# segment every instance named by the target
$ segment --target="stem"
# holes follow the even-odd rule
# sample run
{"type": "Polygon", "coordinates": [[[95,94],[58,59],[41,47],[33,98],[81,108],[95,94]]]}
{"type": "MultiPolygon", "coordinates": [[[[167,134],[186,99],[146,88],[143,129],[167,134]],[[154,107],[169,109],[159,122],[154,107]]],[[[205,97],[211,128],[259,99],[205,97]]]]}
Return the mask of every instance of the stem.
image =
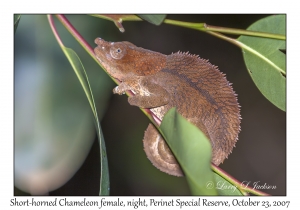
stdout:
{"type": "Polygon", "coordinates": [[[142,19],[135,15],[114,15],[106,14],[108,15],[98,14],[92,14],[90,15],[98,18],[101,18],[115,22],[114,21],[142,21],[142,19]]]}
{"type": "Polygon", "coordinates": [[[101,15],[99,14],[94,14],[90,16],[92,16],[105,19],[108,20],[113,21],[117,27],[117,29],[118,27],[121,33],[125,32],[125,30],[122,24],[123,21],[142,21],[142,19],[135,15],[124,15],[118,14],[120,15],[112,14],[101,15]]]}
{"type": "MultiPolygon", "coordinates": [[[[228,34],[243,35],[260,37],[267,38],[271,38],[275,39],[286,40],[286,36],[284,35],[270,33],[240,29],[231,28],[215,26],[209,25],[205,23],[193,23],[187,22],[168,19],[164,19],[164,23],[193,29],[206,32],[219,32],[228,34]]],[[[142,21],[142,19],[135,15],[90,15],[92,16],[109,20],[113,21],[117,25],[119,29],[120,27],[117,23],[117,22],[121,23],[123,21],[142,21]]]]}
{"type": "Polygon", "coordinates": [[[207,33],[208,33],[219,38],[229,42],[239,47],[240,48],[245,50],[259,57],[268,63],[281,73],[282,75],[286,76],[286,72],[284,71],[276,65],[271,61],[264,56],[263,56],[258,52],[254,50],[246,45],[233,38],[231,38],[219,33],[210,31],[207,31],[207,33]]]}
{"type": "Polygon", "coordinates": [[[254,36],[268,38],[278,39],[282,40],[286,40],[286,36],[284,35],[268,33],[263,32],[246,30],[240,29],[229,28],[223,27],[213,26],[206,24],[205,25],[206,31],[220,32],[230,34],[241,35],[254,36]]]}
{"type": "Polygon", "coordinates": [[[64,46],[58,34],[57,30],[53,21],[53,19],[52,15],[47,15],[50,26],[55,36],[55,37],[57,40],[60,46],[64,46]]]}
{"type": "Polygon", "coordinates": [[[240,182],[236,179],[234,178],[230,175],[218,167],[213,164],[212,165],[211,165],[214,172],[218,174],[233,185],[237,187],[240,191],[242,194],[246,195],[247,193],[251,193],[255,195],[268,196],[269,194],[263,192],[255,189],[251,187],[247,186],[240,182]]]}
{"type": "Polygon", "coordinates": [[[219,38],[229,42],[239,47],[241,47],[241,45],[239,45],[236,39],[228,37],[222,34],[215,32],[207,31],[207,33],[219,38]]]}
{"type": "Polygon", "coordinates": [[[164,23],[168,24],[173,25],[184,27],[198,30],[203,31],[205,31],[205,23],[193,23],[181,21],[173,20],[169,19],[165,19],[164,22],[164,23]]]}
{"type": "Polygon", "coordinates": [[[95,58],[94,52],[92,48],[79,33],[68,20],[64,15],[56,15],[56,16],[58,19],[73,36],[79,43],[91,56],[92,57],[97,61],[96,56],[95,58]]]}
{"type": "Polygon", "coordinates": [[[216,26],[212,26],[205,23],[193,23],[181,21],[166,19],[165,18],[164,23],[172,25],[180,26],[206,32],[220,32],[229,34],[242,35],[252,36],[277,39],[284,40],[286,40],[286,36],[284,35],[268,33],[262,32],[254,31],[239,29],[222,27],[216,26]]]}

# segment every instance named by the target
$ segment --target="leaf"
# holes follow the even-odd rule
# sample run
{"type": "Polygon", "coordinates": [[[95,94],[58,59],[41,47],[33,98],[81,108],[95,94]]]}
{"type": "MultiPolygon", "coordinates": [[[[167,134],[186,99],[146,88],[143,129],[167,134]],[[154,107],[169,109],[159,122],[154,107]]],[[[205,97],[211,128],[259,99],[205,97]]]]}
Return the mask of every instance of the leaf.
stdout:
{"type": "Polygon", "coordinates": [[[193,195],[217,195],[217,192],[215,188],[207,188],[207,183],[214,183],[214,178],[213,173],[211,169],[211,146],[209,141],[203,133],[194,125],[190,123],[184,118],[176,112],[175,108],[171,108],[164,117],[160,127],[161,132],[165,138],[168,144],[181,166],[187,179],[190,188],[193,195]]]}
{"type": "Polygon", "coordinates": [[[221,195],[230,195],[234,196],[239,195],[243,195],[236,186],[233,185],[226,180],[218,174],[214,173],[215,181],[216,184],[215,187],[218,191],[218,194],[221,195]]]}
{"type": "Polygon", "coordinates": [[[163,22],[166,17],[166,15],[165,14],[149,15],[142,14],[140,15],[136,15],[143,19],[155,25],[159,25],[163,22]]]}
{"type": "Polygon", "coordinates": [[[100,161],[101,167],[100,176],[101,174],[100,181],[100,190],[99,195],[109,195],[110,188],[109,187],[109,178],[108,163],[105,144],[102,132],[98,118],[97,112],[93,97],[92,90],[91,90],[87,75],[83,66],[79,58],[75,52],[72,49],[61,46],[63,50],[74,70],[82,86],[87,97],[93,112],[94,116],[97,133],[100,147],[100,161]]]}
{"type": "MultiPolygon", "coordinates": [[[[58,44],[51,33],[46,33],[42,36],[36,37],[31,35],[34,30],[37,34],[43,34],[44,30],[49,30],[48,20],[42,15],[21,15],[22,21],[17,29],[19,31],[15,35],[15,52],[16,50],[14,74],[17,81],[14,83],[15,97],[14,109],[15,113],[14,120],[14,144],[15,148],[14,157],[14,183],[17,188],[33,195],[45,195],[61,187],[67,183],[81,167],[88,156],[94,143],[96,131],[92,112],[82,88],[69,63],[66,58],[62,62],[58,62],[59,58],[64,55],[60,53],[60,49],[56,47],[50,47],[58,44]],[[23,50],[24,37],[26,37],[26,44],[37,50],[23,50]]],[[[91,83],[97,107],[98,116],[100,120],[104,114],[110,93],[106,91],[111,89],[111,85],[107,78],[99,78],[94,75],[101,76],[96,70],[89,72],[89,82],[91,83]]],[[[76,188],[68,192],[74,195],[79,194],[82,189],[76,188]]],[[[90,66],[96,66],[93,62],[86,64],[90,66]]],[[[100,171],[99,157],[98,162],[98,175],[100,171]]]]}
{"type": "MultiPolygon", "coordinates": [[[[239,36],[238,41],[245,45],[243,51],[243,57],[249,73],[255,84],[263,95],[272,103],[279,108],[284,111],[286,110],[286,55],[281,51],[286,49],[286,41],[274,39],[248,36],[239,36]]],[[[256,22],[249,27],[248,30],[265,32],[277,34],[285,35],[286,31],[286,15],[274,15],[262,19],[256,22]]]]}
{"type": "Polygon", "coordinates": [[[16,32],[17,27],[20,20],[21,16],[20,14],[15,14],[14,17],[14,32],[16,32]]]}
{"type": "MultiPolygon", "coordinates": [[[[14,86],[15,94],[14,112],[15,110],[14,124],[15,128],[14,133],[14,167],[15,171],[14,176],[14,183],[16,187],[25,192],[35,195],[44,195],[59,188],[68,182],[80,168],[89,154],[95,138],[95,130],[93,122],[93,116],[78,80],[72,71],[65,71],[59,68],[60,63],[56,63],[52,56],[56,54],[50,50],[45,52],[37,51],[35,54],[23,52],[14,59],[18,64],[14,70],[14,74],[17,79],[14,86]],[[23,60],[19,59],[27,55],[29,57],[23,60]],[[35,179],[38,175],[39,179],[35,179]]],[[[26,34],[23,29],[28,30],[29,34],[36,25],[32,22],[31,30],[25,27],[20,27],[16,39],[16,52],[20,52],[22,39],[26,34]]],[[[33,46],[40,46],[40,39],[36,44],[26,40],[33,46]]],[[[65,66],[65,61],[61,64],[65,66]]]]}

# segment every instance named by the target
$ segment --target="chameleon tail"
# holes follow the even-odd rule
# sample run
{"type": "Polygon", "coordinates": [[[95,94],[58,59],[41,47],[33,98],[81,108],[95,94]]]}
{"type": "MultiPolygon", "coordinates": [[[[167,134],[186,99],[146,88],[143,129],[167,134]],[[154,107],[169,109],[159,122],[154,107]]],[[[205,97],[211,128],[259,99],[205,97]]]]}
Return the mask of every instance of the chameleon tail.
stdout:
{"type": "Polygon", "coordinates": [[[148,158],[152,163],[155,167],[164,172],[171,175],[181,177],[179,176],[184,176],[183,172],[181,168],[170,149],[163,138],[160,134],[152,124],[150,124],[145,132],[145,133],[143,141],[144,146],[144,150],[148,158]]]}

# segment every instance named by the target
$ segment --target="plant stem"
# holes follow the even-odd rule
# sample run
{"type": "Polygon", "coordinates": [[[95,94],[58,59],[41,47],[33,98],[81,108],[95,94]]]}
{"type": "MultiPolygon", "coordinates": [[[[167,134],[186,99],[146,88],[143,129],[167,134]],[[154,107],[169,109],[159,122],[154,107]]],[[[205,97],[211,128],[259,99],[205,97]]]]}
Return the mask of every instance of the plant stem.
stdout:
{"type": "Polygon", "coordinates": [[[286,76],[286,72],[285,71],[281,69],[277,66],[271,61],[264,56],[263,56],[258,52],[254,50],[246,45],[233,38],[231,38],[219,33],[210,31],[207,31],[207,33],[208,33],[219,38],[229,42],[239,47],[240,48],[245,50],[251,53],[256,55],[256,56],[261,58],[262,59],[266,62],[268,63],[281,73],[282,75],[286,76]]]}
{"type": "Polygon", "coordinates": [[[94,14],[90,16],[92,16],[105,19],[108,20],[113,21],[117,27],[117,29],[118,27],[121,33],[125,32],[125,30],[122,24],[123,21],[142,21],[142,19],[135,15],[130,15],[114,14],[110,14],[102,15],[98,14],[94,14]]]}
{"type": "Polygon", "coordinates": [[[237,180],[221,169],[213,164],[212,165],[212,170],[216,173],[218,174],[240,190],[241,193],[246,194],[246,192],[249,193],[251,193],[255,195],[257,195],[265,196],[270,195],[261,191],[257,190],[242,183],[237,180]]]}
{"type": "Polygon", "coordinates": [[[241,35],[254,36],[258,37],[271,38],[275,39],[286,40],[286,36],[284,35],[268,33],[262,32],[254,31],[239,29],[222,27],[209,25],[205,23],[193,23],[181,21],[166,19],[165,18],[164,23],[174,25],[180,26],[197,30],[207,32],[218,32],[230,34],[241,35]]]}
{"type": "Polygon", "coordinates": [[[267,33],[263,32],[246,30],[240,29],[229,28],[223,27],[213,26],[206,24],[205,25],[206,31],[209,31],[218,32],[231,34],[240,35],[254,36],[268,38],[278,39],[282,40],[286,40],[286,36],[278,34],[267,33]]]}
{"type": "MultiPolygon", "coordinates": [[[[209,25],[205,23],[195,23],[180,21],[168,19],[164,19],[164,23],[193,29],[206,32],[217,32],[229,34],[240,35],[253,36],[267,38],[277,39],[282,40],[286,40],[286,36],[285,35],[269,33],[256,31],[252,31],[248,30],[231,28],[216,26],[209,25]]],[[[117,22],[122,23],[122,21],[142,21],[142,19],[135,15],[91,15],[93,16],[113,21],[118,26],[116,27],[120,28],[117,22]]],[[[122,24],[121,27],[123,27],[122,24]]]]}
{"type": "Polygon", "coordinates": [[[57,30],[53,21],[53,19],[52,15],[47,15],[48,20],[51,28],[54,34],[54,35],[57,40],[59,45],[64,47],[64,46],[58,34],[57,30]]]}
{"type": "Polygon", "coordinates": [[[73,26],[64,15],[56,15],[56,16],[58,19],[65,27],[71,34],[79,43],[91,56],[92,57],[97,61],[97,60],[94,55],[94,52],[92,48],[85,40],[80,34],[73,26]]]}
{"type": "Polygon", "coordinates": [[[119,22],[126,21],[142,21],[142,19],[135,15],[113,15],[109,14],[105,15],[101,14],[91,14],[91,16],[92,16],[105,19],[108,20],[110,20],[114,22],[115,21],[121,21],[119,22]]]}

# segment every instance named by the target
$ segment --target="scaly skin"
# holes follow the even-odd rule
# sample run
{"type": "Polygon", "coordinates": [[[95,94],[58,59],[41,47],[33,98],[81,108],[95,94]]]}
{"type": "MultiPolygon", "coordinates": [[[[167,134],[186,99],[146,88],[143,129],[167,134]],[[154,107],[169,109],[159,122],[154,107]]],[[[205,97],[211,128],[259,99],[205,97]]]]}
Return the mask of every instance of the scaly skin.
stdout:
{"type": "MultiPolygon", "coordinates": [[[[138,47],[128,42],[107,42],[98,37],[94,42],[98,45],[94,50],[97,58],[112,77],[119,79],[122,83],[114,89],[114,94],[123,94],[126,90],[131,90],[137,93],[133,96],[128,98],[129,104],[144,108],[150,108],[153,113],[161,119],[170,108],[176,107],[178,112],[188,120],[195,125],[210,139],[212,147],[212,161],[216,166],[223,162],[231,152],[238,138],[238,134],[240,130],[240,111],[236,96],[230,84],[222,73],[214,66],[206,60],[202,59],[197,56],[179,52],[171,55],[165,55],[138,47]]],[[[162,171],[175,176],[182,176],[183,173],[175,158],[165,142],[156,129],[151,124],[145,132],[144,141],[144,149],[148,157],[153,164],[162,171]]]]}

